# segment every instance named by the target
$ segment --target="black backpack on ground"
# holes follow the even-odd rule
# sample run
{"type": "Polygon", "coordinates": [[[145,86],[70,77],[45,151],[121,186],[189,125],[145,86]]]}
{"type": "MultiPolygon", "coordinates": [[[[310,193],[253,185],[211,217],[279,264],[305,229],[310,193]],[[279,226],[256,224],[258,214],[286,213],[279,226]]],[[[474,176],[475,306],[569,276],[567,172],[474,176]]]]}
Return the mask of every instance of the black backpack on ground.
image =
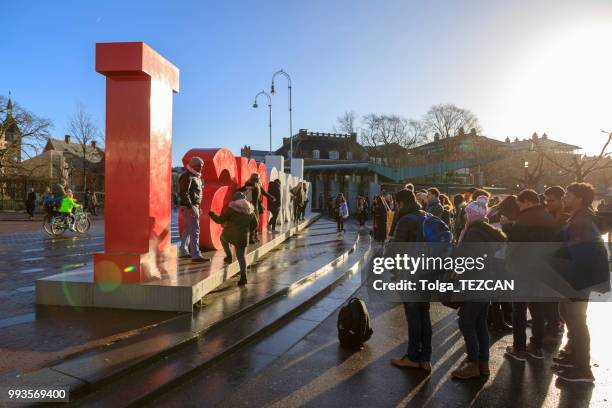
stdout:
{"type": "Polygon", "coordinates": [[[351,298],[347,304],[341,308],[338,317],[337,325],[338,331],[338,338],[342,347],[350,348],[361,347],[365,342],[371,338],[373,331],[370,325],[369,315],[365,304],[360,298],[351,298]]]}

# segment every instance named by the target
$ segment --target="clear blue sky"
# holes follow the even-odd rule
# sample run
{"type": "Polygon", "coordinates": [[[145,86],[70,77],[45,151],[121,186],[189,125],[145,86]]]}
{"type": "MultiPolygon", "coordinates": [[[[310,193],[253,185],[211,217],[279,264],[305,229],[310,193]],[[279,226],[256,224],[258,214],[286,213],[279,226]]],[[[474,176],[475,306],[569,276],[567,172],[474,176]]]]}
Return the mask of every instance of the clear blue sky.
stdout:
{"type": "MultiPolygon", "coordinates": [[[[175,96],[173,142],[174,164],[191,147],[227,146],[237,154],[244,143],[255,149],[268,149],[267,116],[262,98],[260,109],[251,109],[254,94],[263,89],[268,90],[272,73],[281,68],[292,74],[294,89],[294,132],[303,127],[315,131],[332,131],[336,117],[348,109],[359,113],[395,113],[417,119],[434,103],[454,103],[477,113],[488,136],[527,138],[533,131],[546,132],[551,137],[593,148],[601,138],[600,130],[612,128],[611,85],[612,1],[467,1],[455,2],[407,1],[127,1],[3,1],[0,77],[0,93],[6,95],[10,89],[16,101],[39,115],[51,118],[55,122],[54,136],[65,134],[67,118],[80,101],[104,127],[104,78],[94,71],[94,46],[96,42],[144,41],[181,69],[181,92],[175,96]]],[[[279,78],[277,95],[273,99],[274,148],[288,132],[286,83],[279,78]]]]}

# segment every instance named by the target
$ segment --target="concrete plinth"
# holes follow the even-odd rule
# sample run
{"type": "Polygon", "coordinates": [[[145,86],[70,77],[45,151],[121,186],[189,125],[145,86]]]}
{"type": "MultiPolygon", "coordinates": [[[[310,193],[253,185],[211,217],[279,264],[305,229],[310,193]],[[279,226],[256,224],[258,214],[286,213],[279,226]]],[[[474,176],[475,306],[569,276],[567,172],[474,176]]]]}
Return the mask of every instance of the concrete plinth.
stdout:
{"type": "MultiPolygon", "coordinates": [[[[211,262],[204,264],[195,264],[188,260],[179,260],[176,275],[163,275],[160,280],[141,283],[129,283],[95,282],[92,265],[69,272],[50,276],[36,281],[36,304],[81,307],[91,307],[146,310],[191,312],[194,306],[202,297],[239,272],[239,265],[236,261],[229,265],[224,265],[224,253],[220,251],[206,253],[204,257],[211,257],[211,262]]],[[[319,216],[314,216],[296,226],[287,225],[274,234],[262,234],[260,243],[247,248],[246,263],[251,264],[275,247],[314,221],[319,216]]]]}

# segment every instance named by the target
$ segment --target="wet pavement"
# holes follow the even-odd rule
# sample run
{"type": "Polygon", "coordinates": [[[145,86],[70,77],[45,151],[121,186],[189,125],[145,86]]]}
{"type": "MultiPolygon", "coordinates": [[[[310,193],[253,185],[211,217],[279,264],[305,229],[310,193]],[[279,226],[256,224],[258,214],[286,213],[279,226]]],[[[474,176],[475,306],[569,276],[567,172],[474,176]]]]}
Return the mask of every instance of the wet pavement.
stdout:
{"type": "MultiPolygon", "coordinates": [[[[91,261],[91,253],[103,250],[102,222],[96,222],[90,232],[83,236],[68,236],[60,238],[49,238],[43,231],[0,233],[0,282],[4,290],[0,294],[0,326],[2,334],[0,338],[0,380],[14,377],[17,373],[30,371],[67,357],[130,337],[161,322],[176,319],[181,316],[175,313],[40,306],[35,307],[33,288],[35,280],[58,272],[71,270],[91,261]]],[[[247,291],[238,291],[232,279],[204,299],[203,309],[196,311],[193,317],[196,325],[201,325],[224,317],[240,306],[252,302],[254,298],[268,294],[301,278],[308,270],[307,265],[314,267],[331,261],[348,248],[348,242],[322,222],[313,224],[310,228],[276,248],[250,268],[252,273],[247,291]]],[[[176,223],[172,224],[172,241],[178,240],[176,223]]]]}
{"type": "MultiPolygon", "coordinates": [[[[504,358],[503,353],[506,346],[511,344],[511,336],[491,335],[491,378],[462,381],[452,379],[450,374],[465,357],[462,337],[457,326],[456,312],[438,304],[432,305],[433,337],[433,371],[429,377],[421,370],[400,369],[390,365],[388,360],[404,355],[407,330],[402,305],[368,302],[374,335],[361,351],[344,350],[337,345],[336,312],[299,339],[285,351],[280,345],[298,327],[308,327],[303,319],[272,335],[261,344],[238,352],[200,375],[166,393],[155,402],[163,406],[174,407],[215,406],[224,407],[259,406],[288,407],[298,406],[325,407],[508,407],[546,408],[559,407],[612,407],[612,357],[607,349],[609,328],[607,316],[612,310],[609,304],[601,303],[589,305],[589,323],[592,341],[592,363],[596,381],[594,385],[568,384],[556,380],[550,369],[552,349],[547,349],[545,362],[528,362],[522,366],[504,358]]],[[[358,294],[367,301],[367,293],[362,289],[358,294]]]]}

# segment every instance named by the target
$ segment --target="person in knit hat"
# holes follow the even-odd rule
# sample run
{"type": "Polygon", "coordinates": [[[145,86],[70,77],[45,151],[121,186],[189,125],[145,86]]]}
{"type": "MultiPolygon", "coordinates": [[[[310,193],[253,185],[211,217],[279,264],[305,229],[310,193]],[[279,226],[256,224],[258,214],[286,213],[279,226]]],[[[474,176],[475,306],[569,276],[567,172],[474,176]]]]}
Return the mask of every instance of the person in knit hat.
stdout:
{"type": "Polygon", "coordinates": [[[221,237],[221,243],[226,255],[224,261],[228,264],[233,261],[229,243],[234,246],[236,255],[240,268],[240,279],[238,283],[239,287],[247,284],[246,270],[247,266],[245,256],[246,248],[249,242],[249,235],[258,222],[254,206],[247,199],[245,194],[241,192],[237,192],[233,194],[232,200],[219,216],[210,210],[208,214],[215,223],[224,225],[221,237]]]}
{"type": "MultiPolygon", "coordinates": [[[[459,327],[465,341],[467,357],[460,367],[452,372],[452,376],[459,379],[467,379],[475,377],[490,375],[489,363],[488,302],[463,302],[459,309],[459,327]]],[[[496,243],[500,243],[506,240],[505,234],[500,230],[490,225],[486,217],[488,210],[489,197],[485,194],[479,196],[465,207],[464,214],[466,225],[460,236],[457,249],[460,253],[471,254],[476,249],[473,243],[477,243],[477,256],[487,255],[489,259],[493,259],[498,246],[496,243]]]]}
{"type": "Polygon", "coordinates": [[[207,260],[202,257],[199,246],[200,224],[199,222],[203,183],[201,178],[201,174],[204,164],[201,158],[194,156],[190,160],[185,169],[178,179],[179,191],[180,209],[184,222],[183,230],[181,232],[181,243],[179,248],[180,258],[191,258],[192,262],[204,262],[207,260]]]}

